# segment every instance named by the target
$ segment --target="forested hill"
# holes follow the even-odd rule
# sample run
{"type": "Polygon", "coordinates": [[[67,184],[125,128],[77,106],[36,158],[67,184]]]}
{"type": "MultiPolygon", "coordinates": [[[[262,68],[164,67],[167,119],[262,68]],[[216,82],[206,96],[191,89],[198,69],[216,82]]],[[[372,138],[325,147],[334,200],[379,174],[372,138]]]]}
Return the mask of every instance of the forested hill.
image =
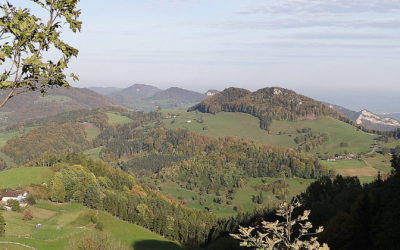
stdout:
{"type": "Polygon", "coordinates": [[[221,111],[230,112],[241,112],[250,114],[259,118],[261,128],[267,129],[273,120],[304,120],[315,119],[320,116],[329,116],[350,122],[350,120],[332,109],[317,101],[308,97],[298,94],[291,90],[275,87],[264,88],[254,92],[239,88],[229,88],[211,97],[204,100],[200,103],[190,108],[189,111],[193,111],[197,110],[201,112],[212,113],[214,114],[221,111]]]}
{"type": "MultiPolygon", "coordinates": [[[[1,124],[6,125],[17,122],[40,118],[74,110],[89,109],[113,105],[113,101],[109,98],[101,95],[91,90],[83,88],[71,88],[67,89],[63,88],[49,90],[48,95],[43,96],[41,93],[35,92],[26,93],[18,95],[10,100],[10,101],[5,107],[0,115],[0,120],[1,124]]],[[[0,95],[4,95],[6,93],[1,91],[0,95]]]]}

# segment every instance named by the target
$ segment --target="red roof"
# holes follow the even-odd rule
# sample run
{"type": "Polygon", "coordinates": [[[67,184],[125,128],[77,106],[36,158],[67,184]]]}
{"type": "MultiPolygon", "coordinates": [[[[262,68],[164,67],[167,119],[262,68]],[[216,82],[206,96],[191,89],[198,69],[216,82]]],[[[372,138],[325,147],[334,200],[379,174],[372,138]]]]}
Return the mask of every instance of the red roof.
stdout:
{"type": "Polygon", "coordinates": [[[2,197],[19,197],[17,196],[22,195],[27,191],[16,190],[7,190],[0,193],[1,198],[2,197]]]}

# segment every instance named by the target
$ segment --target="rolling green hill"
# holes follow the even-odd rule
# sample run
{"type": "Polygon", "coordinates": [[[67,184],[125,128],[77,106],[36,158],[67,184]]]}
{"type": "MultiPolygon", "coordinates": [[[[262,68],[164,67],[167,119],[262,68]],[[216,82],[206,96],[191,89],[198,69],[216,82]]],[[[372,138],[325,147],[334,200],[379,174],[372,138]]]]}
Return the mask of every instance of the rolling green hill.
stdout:
{"type": "Polygon", "coordinates": [[[233,136],[250,140],[269,145],[297,148],[294,138],[299,136],[298,129],[308,128],[317,133],[326,133],[328,136],[328,140],[309,152],[309,153],[322,159],[337,154],[342,154],[345,152],[360,154],[361,160],[343,160],[334,162],[320,161],[324,166],[336,171],[336,173],[348,176],[358,176],[365,182],[373,180],[378,172],[387,173],[391,172],[390,161],[390,156],[373,153],[377,148],[382,147],[395,148],[400,142],[391,140],[387,143],[376,141],[377,135],[364,132],[347,123],[343,122],[331,117],[321,117],[315,120],[293,121],[273,121],[271,126],[269,132],[260,128],[258,118],[248,114],[235,112],[219,112],[214,115],[207,113],[167,110],[163,111],[164,117],[163,122],[169,128],[185,128],[190,131],[219,138],[229,136],[233,136]]]}
{"type": "Polygon", "coordinates": [[[341,153],[345,150],[354,153],[365,153],[371,151],[370,147],[374,142],[375,135],[366,133],[362,131],[357,131],[357,129],[349,124],[330,117],[321,117],[315,120],[293,121],[274,121],[271,126],[269,132],[260,128],[258,118],[247,114],[235,112],[220,112],[214,115],[206,113],[178,111],[164,111],[164,124],[170,128],[186,128],[191,131],[206,135],[217,137],[235,136],[265,144],[270,145],[289,147],[295,148],[296,144],[293,139],[299,135],[297,129],[310,128],[315,132],[328,134],[329,140],[312,152],[323,154],[326,152],[332,154],[341,153]],[[339,146],[343,141],[349,145],[345,147],[339,146]]]}
{"type": "Polygon", "coordinates": [[[188,109],[188,111],[199,111],[205,113],[210,113],[215,114],[222,111],[229,112],[240,112],[250,114],[259,118],[261,129],[269,130],[273,120],[293,121],[310,120],[324,116],[328,116],[350,122],[348,118],[340,114],[334,110],[311,98],[298,94],[291,90],[277,87],[265,88],[253,92],[243,89],[230,87],[224,90],[188,109]]]}
{"type": "MultiPolygon", "coordinates": [[[[28,208],[33,213],[33,220],[29,221],[22,220],[22,213],[8,211],[3,213],[7,224],[5,237],[0,238],[0,241],[9,241],[22,243],[42,250],[51,249],[64,249],[74,242],[78,241],[83,237],[97,231],[94,224],[91,220],[91,217],[95,216],[99,222],[104,223],[104,228],[102,233],[110,234],[114,240],[119,241],[122,245],[128,249],[134,248],[136,250],[164,249],[169,250],[182,249],[179,245],[145,229],[139,226],[123,221],[104,212],[89,209],[78,204],[57,204],[49,202],[41,202],[28,208]],[[35,224],[42,224],[41,228],[35,228],[35,224]]],[[[0,245],[1,250],[3,246],[4,245],[0,245]]]]}

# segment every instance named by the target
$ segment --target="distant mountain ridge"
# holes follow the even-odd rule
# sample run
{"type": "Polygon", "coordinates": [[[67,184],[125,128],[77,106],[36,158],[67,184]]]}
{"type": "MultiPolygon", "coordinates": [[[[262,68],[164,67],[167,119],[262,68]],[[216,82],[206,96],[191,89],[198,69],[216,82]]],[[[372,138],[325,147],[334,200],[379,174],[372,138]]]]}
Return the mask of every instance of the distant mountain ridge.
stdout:
{"type": "Polygon", "coordinates": [[[319,116],[331,116],[340,119],[347,120],[347,118],[332,109],[317,101],[308,97],[298,94],[292,90],[275,87],[269,87],[258,90],[254,92],[244,89],[231,87],[204,100],[200,103],[188,109],[188,111],[193,111],[197,110],[202,112],[211,113],[216,113],[221,111],[230,112],[241,112],[250,114],[260,119],[260,128],[267,129],[273,120],[306,120],[315,119],[319,116]]]}
{"type": "MultiPolygon", "coordinates": [[[[18,95],[11,99],[6,105],[2,111],[3,113],[0,119],[0,124],[7,124],[34,119],[46,117],[57,114],[74,110],[95,108],[114,105],[113,100],[107,97],[85,88],[56,88],[48,91],[48,94],[44,96],[38,92],[30,92],[18,95]]],[[[1,97],[6,92],[0,92],[1,97]]]]}
{"type": "Polygon", "coordinates": [[[107,96],[111,98],[117,102],[122,104],[128,107],[135,107],[135,104],[137,104],[141,102],[141,101],[154,95],[162,90],[156,87],[149,85],[139,84],[135,84],[127,88],[121,89],[119,91],[108,94],[107,96]]]}
{"type": "Polygon", "coordinates": [[[353,111],[343,107],[336,105],[325,103],[329,107],[346,116],[353,121],[358,125],[362,125],[367,128],[385,131],[391,131],[400,128],[400,121],[397,120],[390,117],[386,117],[382,115],[377,114],[367,110],[363,110],[359,112],[353,111]]]}
{"type": "Polygon", "coordinates": [[[395,119],[399,121],[400,121],[400,112],[394,112],[390,113],[380,113],[378,114],[382,117],[395,119]]]}
{"type": "Polygon", "coordinates": [[[87,88],[99,94],[104,95],[108,95],[119,91],[123,89],[122,88],[114,87],[89,87],[87,88]]]}
{"type": "MultiPolygon", "coordinates": [[[[168,109],[179,109],[186,108],[206,98],[206,95],[197,92],[176,87],[173,87],[163,90],[151,85],[139,84],[135,84],[127,88],[117,90],[119,91],[106,94],[106,96],[112,98],[115,102],[131,108],[148,111],[159,108],[168,109]]],[[[99,89],[93,89],[99,93],[105,93],[104,89],[99,89]]]]}

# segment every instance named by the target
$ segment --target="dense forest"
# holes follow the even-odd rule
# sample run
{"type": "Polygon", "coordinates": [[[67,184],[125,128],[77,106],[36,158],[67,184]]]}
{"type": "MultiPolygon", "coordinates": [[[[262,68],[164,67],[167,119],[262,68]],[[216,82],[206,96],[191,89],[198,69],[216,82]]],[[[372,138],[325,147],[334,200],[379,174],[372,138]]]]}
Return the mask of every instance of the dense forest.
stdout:
{"type": "Polygon", "coordinates": [[[102,146],[102,152],[103,158],[109,161],[117,161],[121,159],[132,159],[120,164],[123,169],[141,177],[149,177],[153,176],[158,180],[170,180],[189,190],[194,190],[199,192],[203,189],[214,192],[242,186],[248,177],[281,177],[283,173],[290,177],[294,176],[304,178],[316,178],[333,174],[320,165],[316,159],[294,150],[263,145],[232,137],[218,139],[190,132],[184,129],[170,130],[166,129],[158,122],[143,124],[147,121],[144,116],[138,120],[129,124],[115,126],[104,129],[98,137],[93,142],[96,147],[102,146]]]}
{"type": "Polygon", "coordinates": [[[399,240],[400,234],[399,226],[400,210],[400,156],[394,154],[392,160],[393,173],[384,181],[379,175],[376,181],[362,186],[356,177],[346,177],[338,176],[334,179],[325,177],[311,184],[304,193],[299,196],[303,204],[305,209],[311,209],[312,212],[310,218],[314,225],[323,225],[327,229],[318,237],[322,242],[327,242],[332,249],[341,249],[345,250],[358,249],[400,249],[400,244],[399,240]]]}
{"type": "Polygon", "coordinates": [[[66,123],[60,124],[54,123],[50,123],[45,126],[34,129],[19,137],[15,137],[7,141],[7,142],[3,149],[3,152],[12,157],[16,162],[21,164],[34,159],[42,157],[44,155],[49,155],[60,154],[70,152],[76,152],[82,150],[87,146],[86,133],[84,128],[80,123],[66,123]]]}

